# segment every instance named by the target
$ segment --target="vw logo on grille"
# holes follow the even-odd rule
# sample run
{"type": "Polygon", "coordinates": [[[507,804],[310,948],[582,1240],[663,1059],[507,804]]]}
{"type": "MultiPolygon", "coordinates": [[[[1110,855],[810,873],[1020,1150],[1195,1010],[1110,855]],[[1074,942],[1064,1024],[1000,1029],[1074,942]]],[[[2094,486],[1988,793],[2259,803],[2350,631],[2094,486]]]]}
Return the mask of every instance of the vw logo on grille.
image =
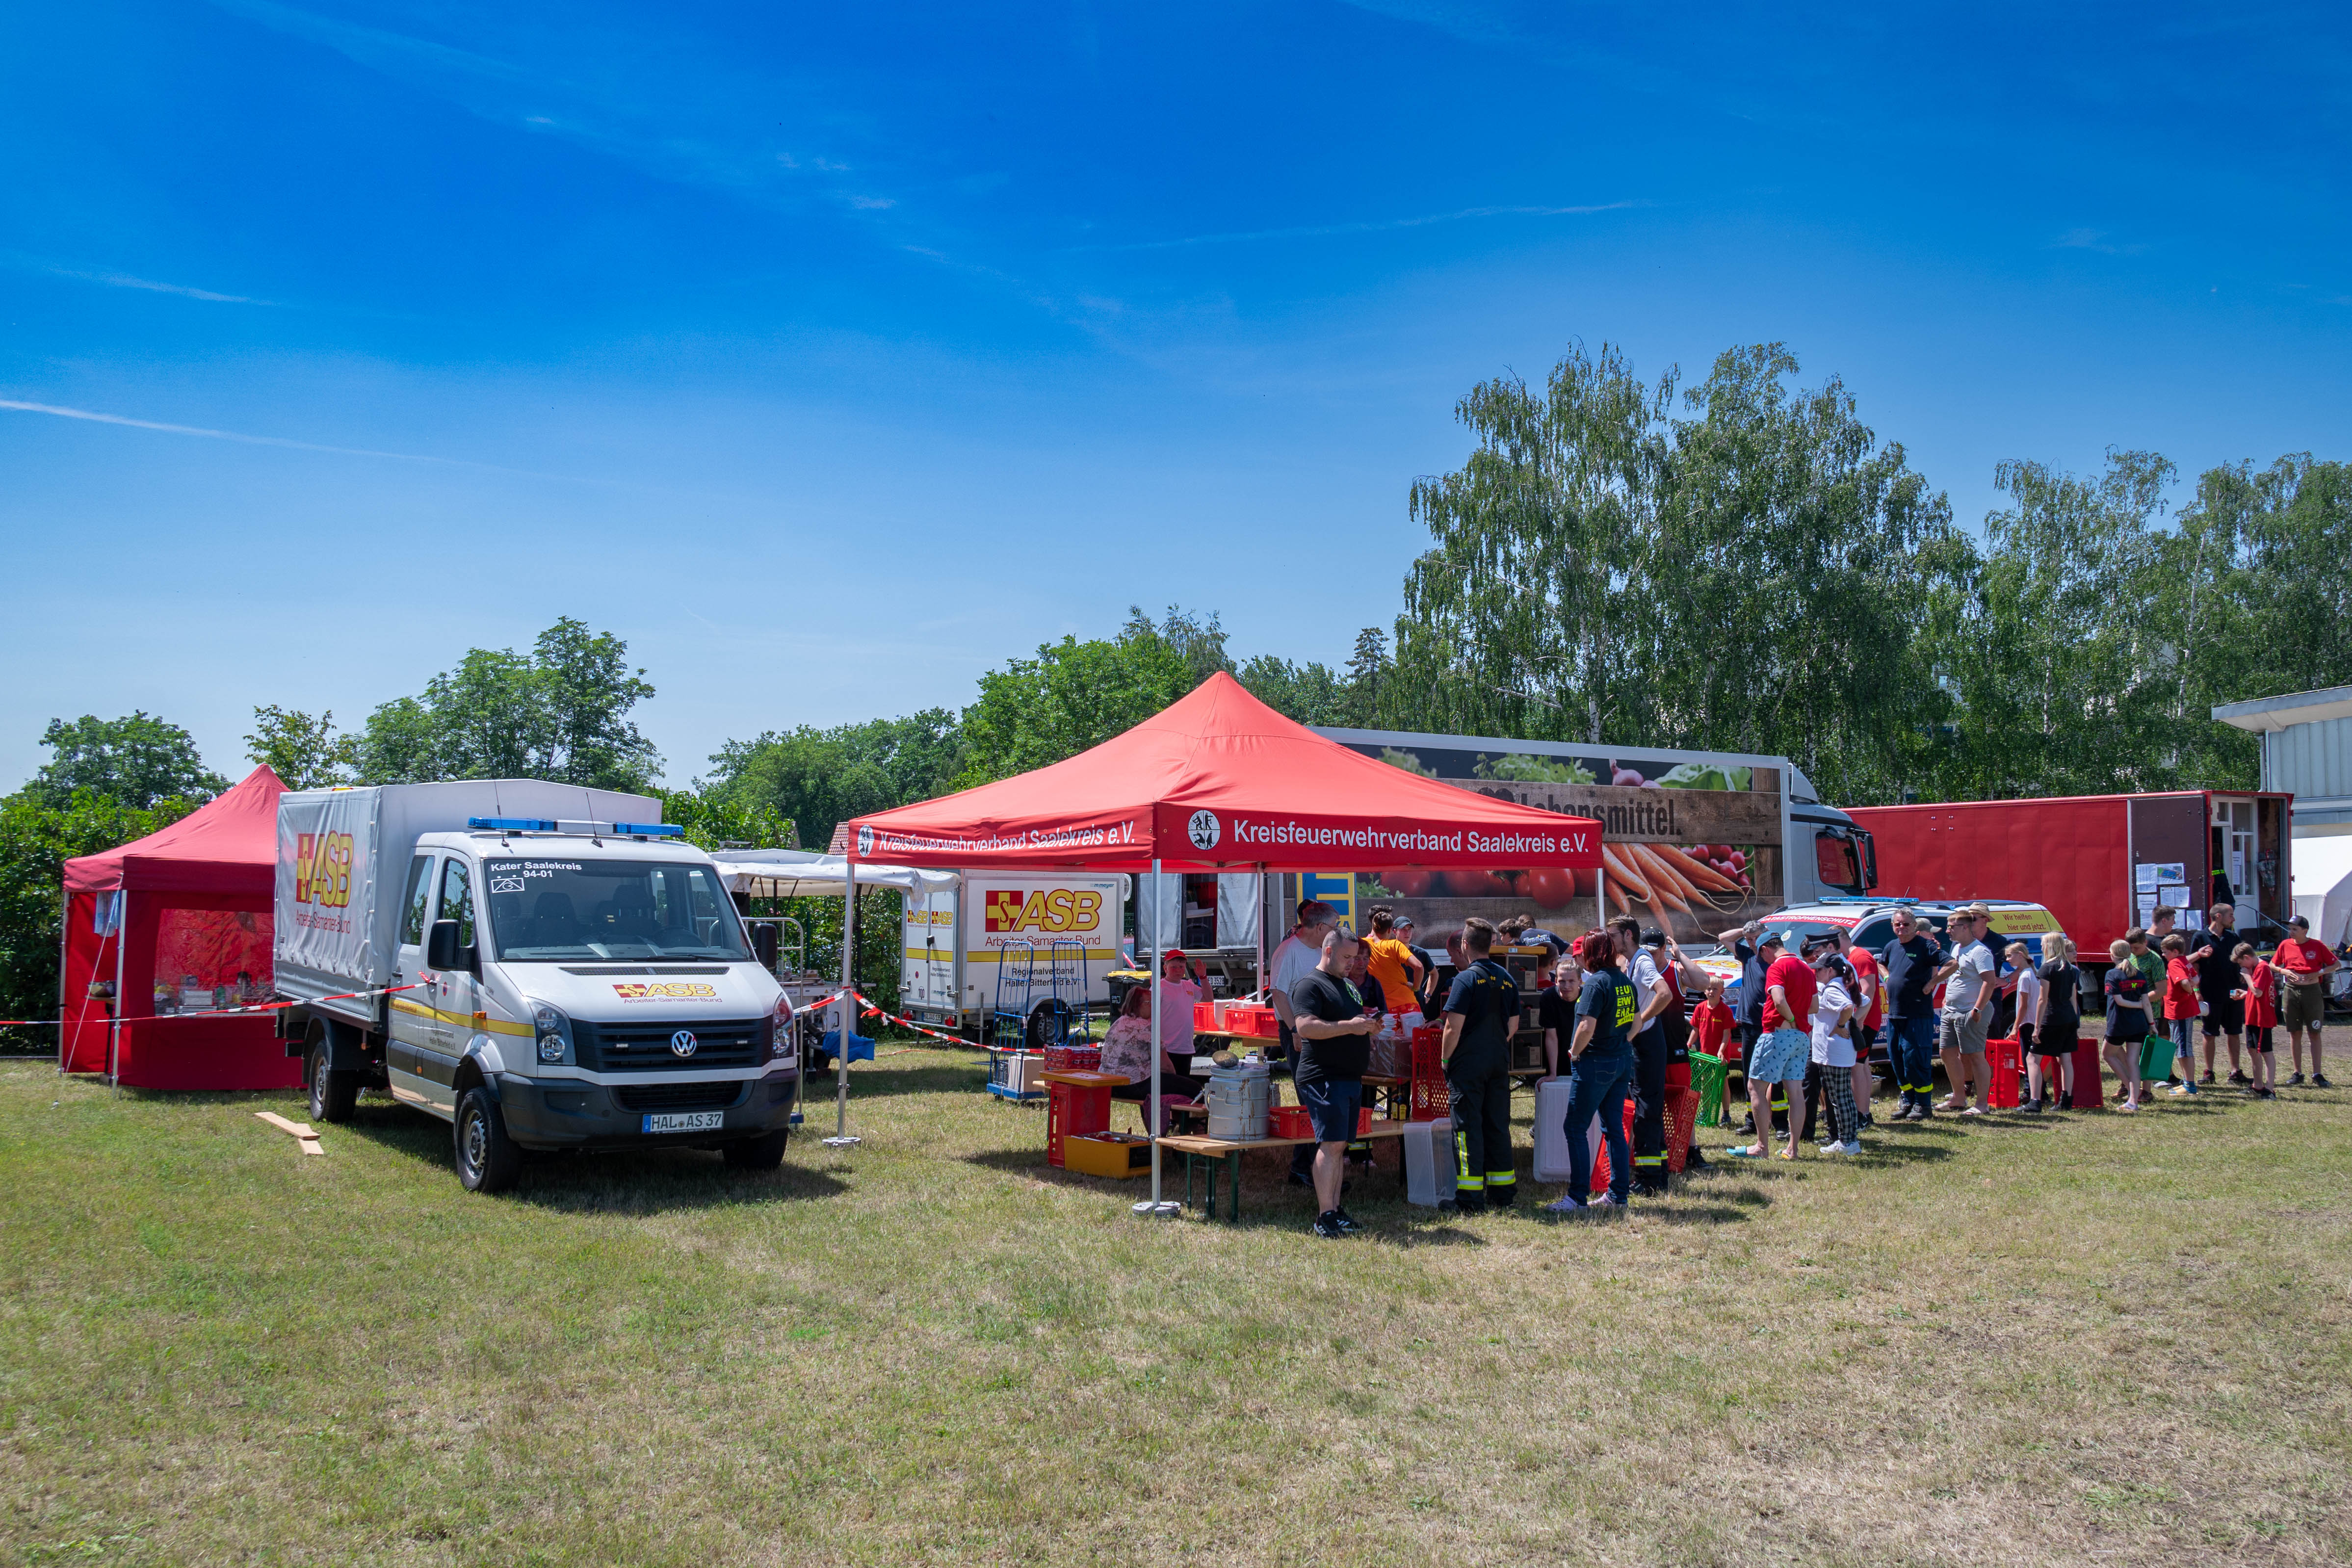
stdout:
{"type": "Polygon", "coordinates": [[[689,1031],[680,1030],[672,1036],[669,1042],[669,1047],[675,1055],[680,1058],[690,1058],[696,1053],[698,1044],[696,1036],[689,1031]]]}

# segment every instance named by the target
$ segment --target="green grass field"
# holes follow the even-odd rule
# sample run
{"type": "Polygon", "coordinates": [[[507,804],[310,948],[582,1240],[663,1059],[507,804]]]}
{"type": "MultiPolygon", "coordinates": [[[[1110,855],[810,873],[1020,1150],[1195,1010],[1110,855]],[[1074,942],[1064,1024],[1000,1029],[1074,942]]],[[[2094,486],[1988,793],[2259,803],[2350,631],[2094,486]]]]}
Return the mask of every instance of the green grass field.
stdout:
{"type": "Polygon", "coordinates": [[[2352,1556],[2352,1103],[2307,1089],[2263,1105],[2223,1091],[2128,1119],[2097,1112],[1878,1129],[1864,1159],[1709,1174],[1612,1224],[1440,1216],[1403,1206],[1386,1168],[1349,1197],[1371,1237],[1318,1242],[1275,1154],[1253,1156],[1241,1227],[1131,1217],[1135,1185],[1062,1176],[1043,1164],[1044,1113],[984,1098],[978,1058],[924,1048],[856,1068],[857,1152],[796,1143],[781,1173],[746,1178],[696,1152],[549,1161],[499,1200],[457,1187],[442,1127],[373,1099],[310,1159],[252,1110],[303,1115],[293,1096],[119,1096],[29,1063],[0,1067],[0,1558],[37,1563],[690,1563],[1003,1562],[1783,1563],[2339,1563],[2352,1556]]]}

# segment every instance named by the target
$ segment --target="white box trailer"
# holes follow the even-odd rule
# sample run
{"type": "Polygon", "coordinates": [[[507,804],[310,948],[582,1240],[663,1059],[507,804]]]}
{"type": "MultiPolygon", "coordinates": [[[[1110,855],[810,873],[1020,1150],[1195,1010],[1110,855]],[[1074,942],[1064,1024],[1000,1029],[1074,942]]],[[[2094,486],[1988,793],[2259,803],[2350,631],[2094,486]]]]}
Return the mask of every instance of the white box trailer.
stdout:
{"type": "Polygon", "coordinates": [[[1003,1004],[1026,1016],[1045,994],[1058,994],[1074,1005],[1108,1001],[1108,973],[1119,967],[1129,878],[1118,874],[1089,875],[993,873],[966,875],[957,889],[904,893],[901,1002],[913,1017],[961,1028],[981,1029],[1003,1004]]]}
{"type": "Polygon", "coordinates": [[[719,1149],[739,1168],[771,1169],[782,1159],[797,1089],[788,1005],[777,981],[755,958],[719,866],[665,824],[653,799],[533,780],[420,784],[285,794],[278,804],[274,952],[281,1038],[305,1063],[314,1120],[345,1121],[363,1086],[453,1124],[457,1173],[469,1190],[496,1190],[515,1179],[522,1149],[596,1149],[671,1144],[719,1149]]]}

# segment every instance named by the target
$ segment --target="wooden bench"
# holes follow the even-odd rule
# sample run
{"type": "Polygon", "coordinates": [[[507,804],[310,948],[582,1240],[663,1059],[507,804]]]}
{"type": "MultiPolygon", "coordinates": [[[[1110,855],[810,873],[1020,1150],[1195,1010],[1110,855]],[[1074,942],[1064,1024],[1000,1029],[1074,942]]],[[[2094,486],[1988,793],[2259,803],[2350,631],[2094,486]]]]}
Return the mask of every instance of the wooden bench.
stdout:
{"type": "MultiPolygon", "coordinates": [[[[1205,1175],[1204,1215],[1213,1220],[1218,1163],[1222,1159],[1229,1184],[1228,1218],[1237,1224],[1241,1154],[1255,1150],[1287,1149],[1318,1142],[1314,1138],[1270,1138],[1240,1141],[1186,1134],[1169,1134],[1157,1140],[1161,1148],[1185,1155],[1187,1205],[1192,1204],[1193,1175],[1197,1164],[1205,1175]]],[[[1376,1119],[1360,1141],[1375,1142],[1402,1139],[1406,1121],[1376,1119]]]]}

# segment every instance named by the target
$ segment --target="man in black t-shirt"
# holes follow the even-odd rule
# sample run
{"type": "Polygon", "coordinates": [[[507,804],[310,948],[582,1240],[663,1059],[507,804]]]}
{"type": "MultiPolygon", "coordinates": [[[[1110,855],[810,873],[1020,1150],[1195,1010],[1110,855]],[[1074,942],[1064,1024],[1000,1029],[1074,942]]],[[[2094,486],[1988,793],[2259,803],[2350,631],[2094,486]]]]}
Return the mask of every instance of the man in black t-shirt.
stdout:
{"type": "MultiPolygon", "coordinates": [[[[2196,968],[2200,998],[2207,1005],[2201,1022],[2204,1064],[2203,1082],[2214,1083],[2217,1037],[2227,1034],[2231,1083],[2244,1085],[2251,1081],[2242,1070],[2241,1054],[2244,1017],[2243,999],[2231,995],[2245,984],[2231,954],[2241,939],[2235,930],[2235,905],[2216,901],[2209,911],[2209,922],[2205,930],[2188,933],[2188,956],[2196,968]]],[[[2194,1069],[2184,1065],[2184,1073],[2194,1069]]]]}
{"type": "Polygon", "coordinates": [[[1366,1015],[1362,996],[1346,977],[1358,943],[1345,927],[1334,927],[1326,932],[1318,966],[1292,984],[1289,993],[1299,1047],[1293,1073],[1294,1089],[1312,1121],[1317,1146],[1312,1167],[1318,1213],[1313,1227],[1318,1237],[1338,1237],[1360,1228],[1341,1206],[1346,1144],[1354,1137],[1375,1021],[1366,1015]]]}
{"type": "Polygon", "coordinates": [[[1929,929],[1907,910],[1896,910],[1892,921],[1895,939],[1878,956],[1884,976],[1891,1068],[1901,1092],[1901,1108],[1895,1120],[1926,1120],[1932,1117],[1937,1016],[1931,994],[1944,952],[1929,929]]]}
{"type": "Polygon", "coordinates": [[[1517,982],[1506,966],[1490,957],[1496,929],[1488,921],[1474,917],[1465,921],[1461,941],[1469,963],[1454,979],[1444,1004],[1441,1053],[1450,1090],[1456,1140],[1457,1204],[1464,1213],[1512,1206],[1516,1197],[1516,1167],[1509,1130],[1510,1040],[1521,1013],[1517,982]]]}

